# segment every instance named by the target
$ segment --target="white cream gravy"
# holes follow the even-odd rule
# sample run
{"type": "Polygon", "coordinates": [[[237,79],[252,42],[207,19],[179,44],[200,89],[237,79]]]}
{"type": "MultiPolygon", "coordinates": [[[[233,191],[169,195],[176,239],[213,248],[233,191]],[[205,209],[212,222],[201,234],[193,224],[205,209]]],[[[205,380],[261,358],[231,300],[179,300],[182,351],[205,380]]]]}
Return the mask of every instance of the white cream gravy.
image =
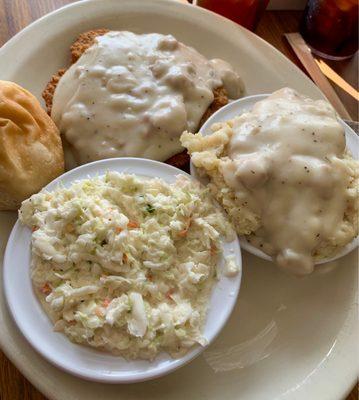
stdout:
{"type": "Polygon", "coordinates": [[[315,101],[300,95],[291,89],[282,89],[256,104],[251,112],[246,113],[234,120],[233,133],[228,149],[229,159],[221,166],[226,183],[237,192],[238,200],[244,202],[261,217],[262,226],[250,239],[253,244],[274,257],[278,265],[299,275],[313,271],[315,249],[322,241],[328,239],[342,222],[346,204],[350,173],[342,160],[345,148],[345,139],[344,130],[338,121],[334,111],[329,104],[323,101],[315,101]]]}
{"type": "Polygon", "coordinates": [[[54,95],[52,113],[52,117],[69,144],[78,164],[100,159],[125,156],[143,157],[163,161],[184,150],[178,138],[184,130],[196,131],[202,116],[213,100],[213,90],[223,85],[233,97],[239,97],[244,89],[241,80],[228,63],[218,60],[209,61],[195,50],[179,42],[172,35],[150,34],[136,34],[124,31],[113,31],[96,38],[96,43],[87,50],[74,65],[70,67],[60,80],[54,95]]]}

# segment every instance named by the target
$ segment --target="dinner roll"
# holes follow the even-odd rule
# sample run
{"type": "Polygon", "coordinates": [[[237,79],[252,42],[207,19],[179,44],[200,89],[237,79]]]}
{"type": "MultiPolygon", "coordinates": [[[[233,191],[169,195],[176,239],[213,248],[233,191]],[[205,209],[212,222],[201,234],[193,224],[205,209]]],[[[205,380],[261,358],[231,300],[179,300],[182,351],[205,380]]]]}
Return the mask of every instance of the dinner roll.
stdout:
{"type": "Polygon", "coordinates": [[[0,80],[0,210],[13,210],[18,208],[23,200],[38,191],[64,171],[64,156],[59,132],[55,124],[43,109],[38,101],[31,93],[14,83],[0,80]]]}

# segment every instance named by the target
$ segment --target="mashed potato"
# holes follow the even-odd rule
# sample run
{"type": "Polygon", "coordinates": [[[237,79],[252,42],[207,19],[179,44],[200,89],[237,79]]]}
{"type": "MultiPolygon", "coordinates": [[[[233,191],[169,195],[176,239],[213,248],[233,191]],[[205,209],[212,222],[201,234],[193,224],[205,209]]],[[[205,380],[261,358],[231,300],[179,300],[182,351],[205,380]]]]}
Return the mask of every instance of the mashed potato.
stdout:
{"type": "Polygon", "coordinates": [[[358,162],[352,159],[346,150],[344,130],[338,121],[335,112],[327,102],[315,101],[300,95],[291,89],[282,89],[255,105],[252,111],[226,122],[213,125],[211,135],[204,137],[200,134],[183,133],[181,143],[188,149],[193,163],[201,174],[208,176],[210,180],[209,187],[213,195],[223,206],[234,224],[239,235],[247,235],[250,242],[274,258],[281,267],[299,274],[309,273],[313,270],[314,260],[332,256],[355,237],[358,231],[356,194],[358,189],[358,162]]]}

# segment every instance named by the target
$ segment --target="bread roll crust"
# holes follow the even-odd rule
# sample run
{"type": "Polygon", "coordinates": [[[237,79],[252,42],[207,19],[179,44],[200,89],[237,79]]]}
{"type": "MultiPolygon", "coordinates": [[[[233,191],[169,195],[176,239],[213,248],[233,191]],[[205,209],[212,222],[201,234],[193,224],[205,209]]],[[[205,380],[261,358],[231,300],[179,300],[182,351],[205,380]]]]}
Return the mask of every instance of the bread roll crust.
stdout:
{"type": "Polygon", "coordinates": [[[0,80],[0,210],[13,210],[18,208],[23,200],[42,189],[45,185],[64,172],[64,156],[59,132],[56,126],[35,97],[31,93],[14,83],[0,80]]]}

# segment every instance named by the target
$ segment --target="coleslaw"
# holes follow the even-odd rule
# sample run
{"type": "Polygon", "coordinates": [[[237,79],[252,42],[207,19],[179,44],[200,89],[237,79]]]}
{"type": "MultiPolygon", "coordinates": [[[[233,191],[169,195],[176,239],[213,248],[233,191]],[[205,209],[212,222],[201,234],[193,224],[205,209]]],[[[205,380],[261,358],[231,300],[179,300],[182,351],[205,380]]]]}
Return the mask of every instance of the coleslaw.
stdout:
{"type": "MultiPolygon", "coordinates": [[[[95,347],[131,359],[139,358],[152,360],[161,351],[166,351],[173,357],[181,357],[195,344],[206,345],[207,341],[202,334],[209,298],[218,273],[218,261],[221,254],[221,240],[233,240],[235,233],[221,209],[211,201],[207,190],[183,175],[178,176],[175,183],[169,184],[159,179],[145,180],[134,175],[109,172],[105,176],[75,182],[69,188],[59,187],[53,192],[42,191],[23,202],[19,214],[20,221],[32,228],[31,251],[31,271],[34,288],[45,310],[54,324],[54,329],[67,335],[71,341],[95,347]]],[[[233,276],[239,271],[232,259],[229,275],[233,276]]]]}

